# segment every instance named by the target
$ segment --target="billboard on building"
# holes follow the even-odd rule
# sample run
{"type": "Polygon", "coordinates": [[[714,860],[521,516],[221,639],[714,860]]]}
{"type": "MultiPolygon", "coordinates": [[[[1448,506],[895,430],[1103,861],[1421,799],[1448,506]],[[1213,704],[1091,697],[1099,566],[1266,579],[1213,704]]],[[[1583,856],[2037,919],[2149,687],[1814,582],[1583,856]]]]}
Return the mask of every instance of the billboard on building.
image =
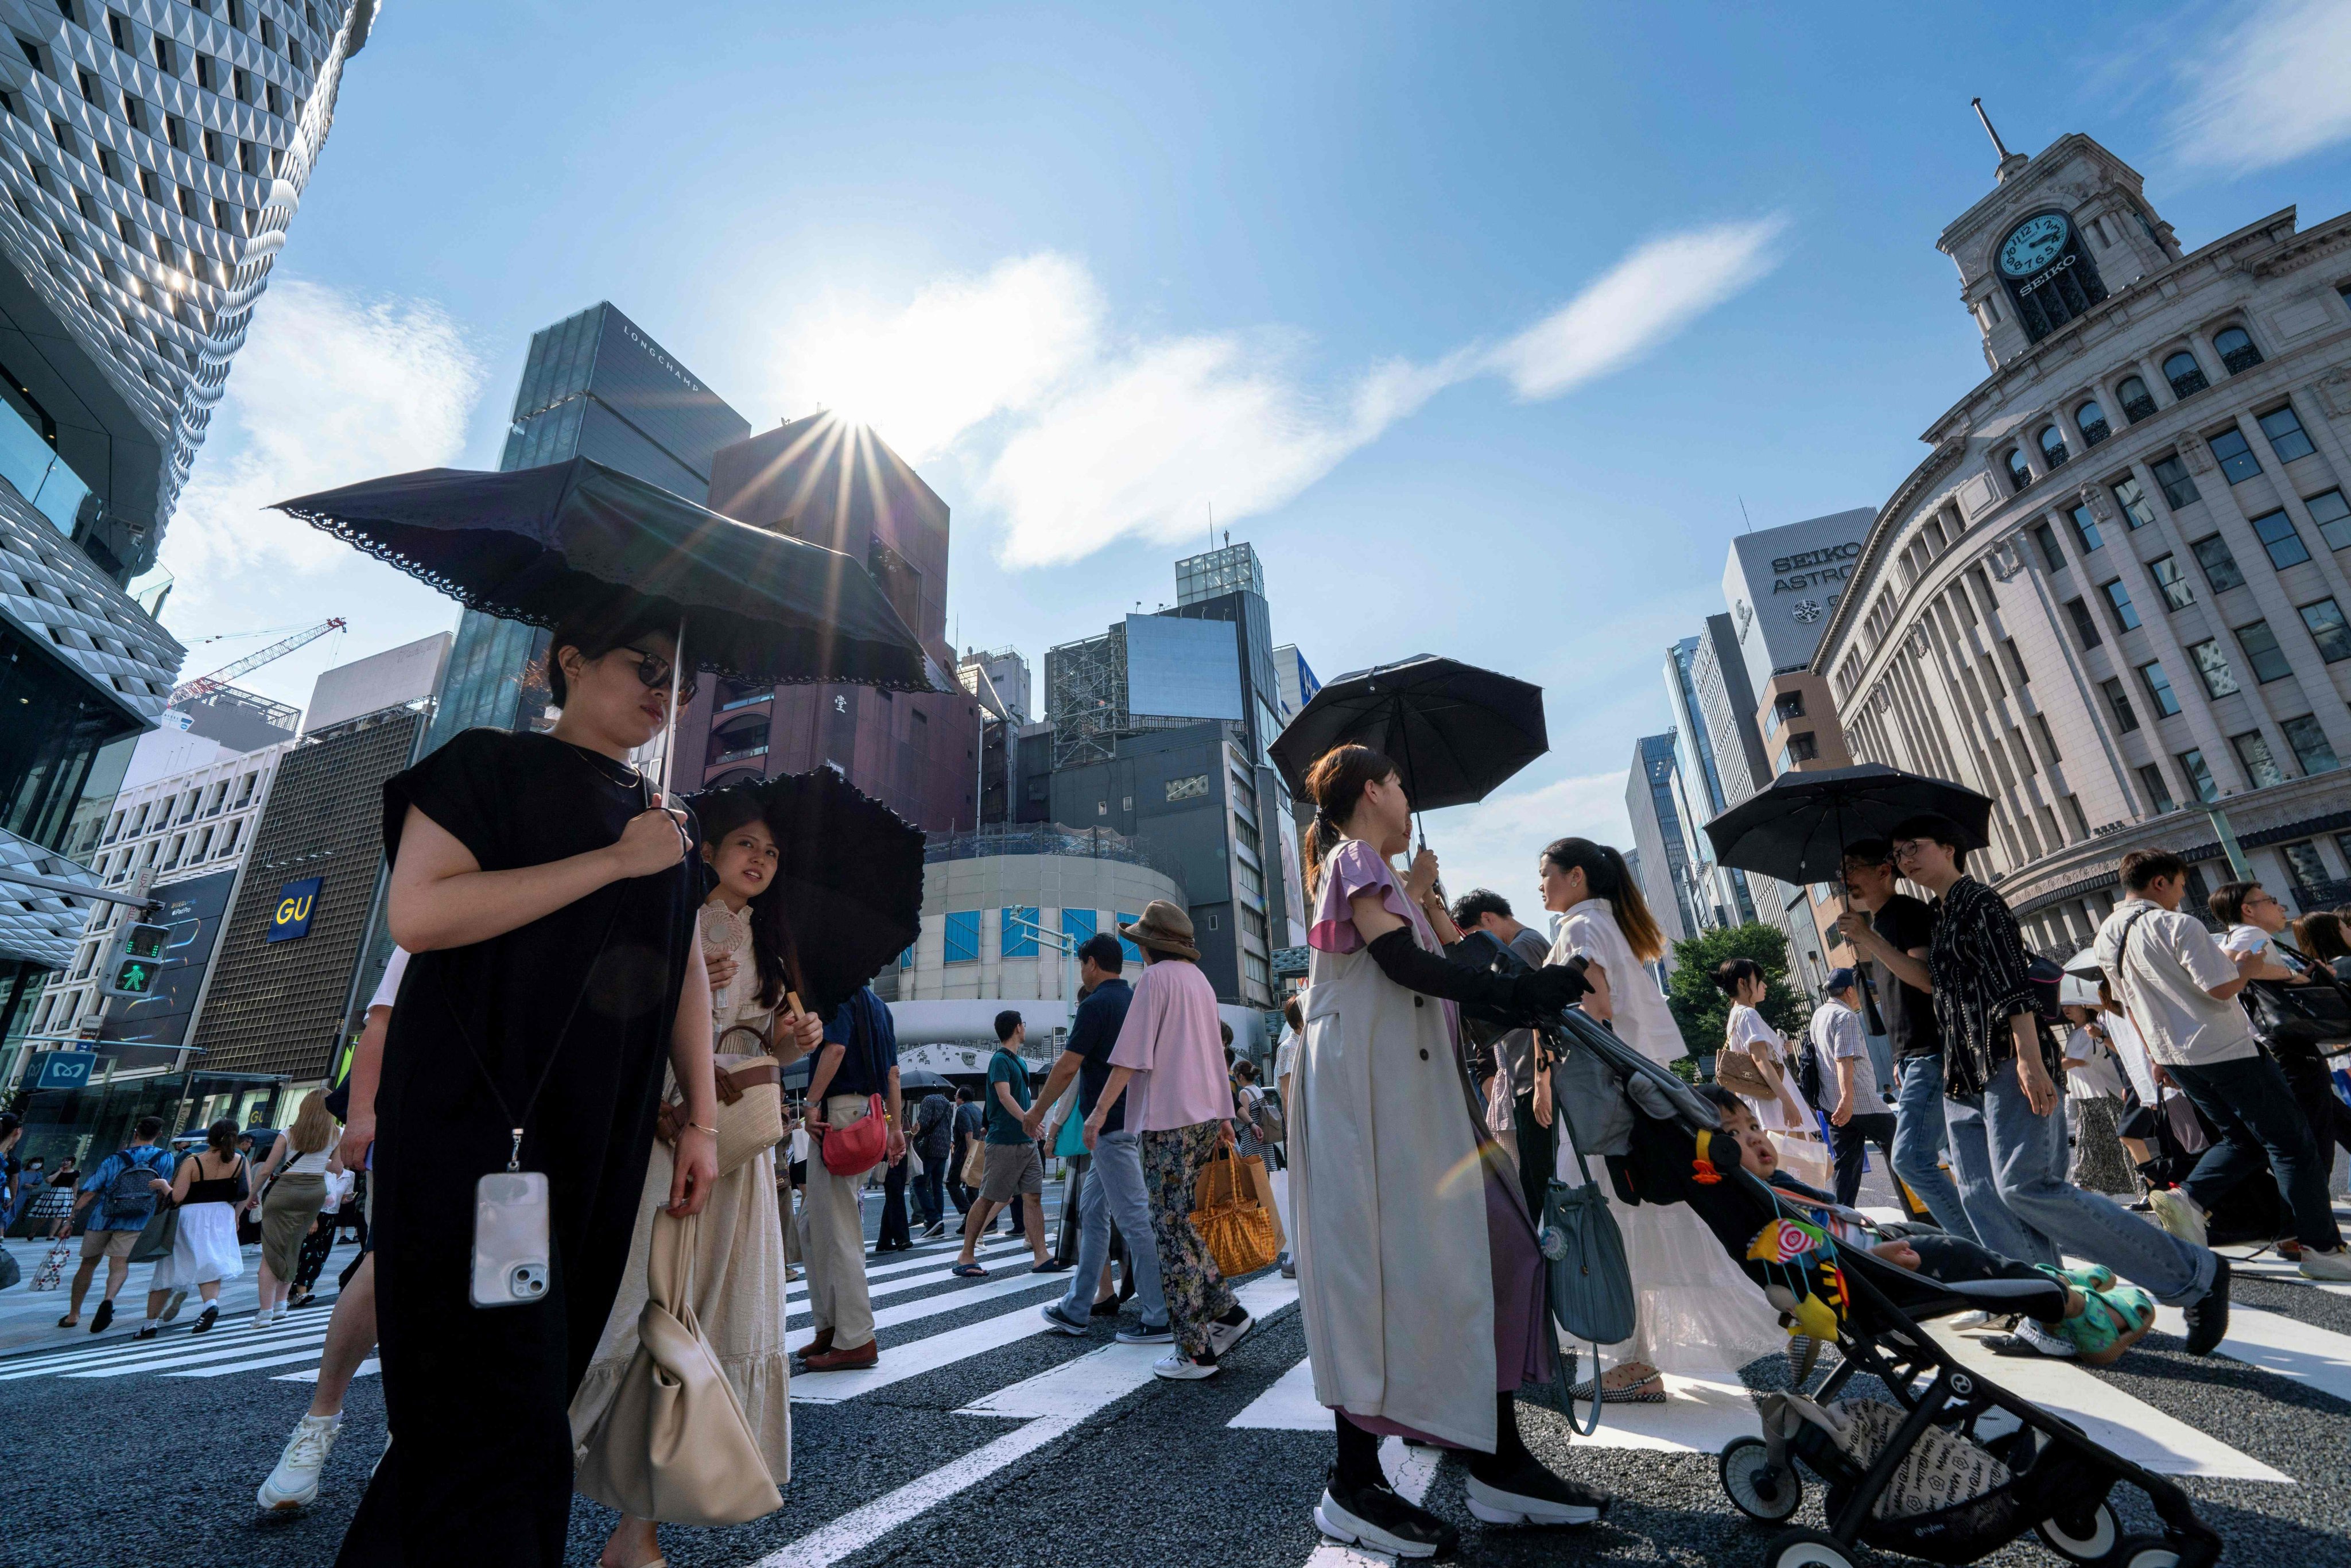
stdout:
{"type": "Polygon", "coordinates": [[[135,998],[117,998],[109,1001],[99,1040],[175,1050],[183,1043],[226,914],[237,873],[232,870],[168,885],[155,893],[162,906],[155,922],[170,930],[157,985],[148,995],[135,998]]]}
{"type": "Polygon", "coordinates": [[[1129,615],[1124,622],[1127,664],[1127,711],[1130,716],[1240,721],[1246,718],[1236,637],[1231,622],[1157,615],[1129,615]]]}

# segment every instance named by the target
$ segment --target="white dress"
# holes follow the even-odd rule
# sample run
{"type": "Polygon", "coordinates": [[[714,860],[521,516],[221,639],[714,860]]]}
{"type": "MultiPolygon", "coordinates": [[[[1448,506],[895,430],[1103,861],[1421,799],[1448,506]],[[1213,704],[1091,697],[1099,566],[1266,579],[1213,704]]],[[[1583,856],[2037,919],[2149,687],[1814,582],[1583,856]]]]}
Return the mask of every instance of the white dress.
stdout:
{"type": "MultiPolygon", "coordinates": [[[[1737,1383],[1736,1371],[1756,1358],[1782,1351],[1787,1342],[1774,1309],[1693,1210],[1685,1205],[1624,1204],[1594,1162],[1592,1168],[1622,1232],[1636,1296],[1636,1330],[1631,1340],[1604,1349],[1604,1360],[1612,1365],[1639,1362],[1677,1376],[1737,1383]]],[[[1571,908],[1563,918],[1548,961],[1557,964],[1580,954],[1606,971],[1614,1032],[1638,1051],[1663,1066],[1687,1052],[1665,998],[1629,947],[1606,900],[1593,899],[1571,908]]],[[[1572,1185],[1582,1180],[1562,1138],[1559,1176],[1572,1185]]]]}
{"type": "MultiPolygon", "coordinates": [[[[152,1290],[193,1289],[197,1285],[239,1278],[243,1271],[242,1251],[238,1244],[235,1204],[224,1201],[201,1201],[181,1205],[173,1245],[170,1253],[156,1261],[150,1282],[152,1290]]],[[[196,1179],[204,1177],[206,1170],[199,1164],[196,1179]]]]}
{"type": "MultiPolygon", "coordinates": [[[[1744,1051],[1767,1057],[1776,1064],[1784,1083],[1792,1071],[1792,1053],[1786,1041],[1752,1007],[1733,1003],[1727,1022],[1726,1049],[1744,1051]],[[1757,1044],[1764,1048],[1760,1053],[1752,1050],[1757,1044]]],[[[1784,1098],[1777,1097],[1761,1101],[1742,1096],[1762,1127],[1772,1132],[1810,1132],[1813,1129],[1792,1119],[1784,1098]]]]}

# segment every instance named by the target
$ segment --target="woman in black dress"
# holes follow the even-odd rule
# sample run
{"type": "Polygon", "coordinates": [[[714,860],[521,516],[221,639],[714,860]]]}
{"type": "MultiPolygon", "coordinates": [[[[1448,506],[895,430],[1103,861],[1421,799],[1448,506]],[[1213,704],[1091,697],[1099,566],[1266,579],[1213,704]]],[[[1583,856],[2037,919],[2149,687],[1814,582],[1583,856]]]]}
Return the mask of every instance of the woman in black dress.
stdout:
{"type": "Polygon", "coordinates": [[[574,1469],[567,1406],[595,1349],[624,1269],[667,1060],[689,1103],[670,1198],[673,1213],[698,1212],[716,1175],[708,984],[694,927],[699,897],[683,813],[665,809],[625,758],[661,730],[667,716],[674,637],[656,621],[622,615],[559,628],[549,649],[548,682],[562,715],[549,735],[470,729],[384,786],[392,936],[413,958],[387,1035],[376,1102],[375,1227],[380,1355],[392,1441],[344,1540],[339,1563],[558,1565],[563,1559],[574,1469]],[[475,1182],[507,1166],[520,1123],[519,1168],[547,1176],[551,1197],[549,1290],[529,1304],[475,1307],[470,1298],[475,1182]]]}

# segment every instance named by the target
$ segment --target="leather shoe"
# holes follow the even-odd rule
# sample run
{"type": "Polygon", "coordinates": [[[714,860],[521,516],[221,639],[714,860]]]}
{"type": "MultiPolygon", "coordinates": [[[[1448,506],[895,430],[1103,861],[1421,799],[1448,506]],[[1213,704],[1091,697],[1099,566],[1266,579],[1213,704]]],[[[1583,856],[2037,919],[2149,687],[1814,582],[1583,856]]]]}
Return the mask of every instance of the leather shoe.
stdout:
{"type": "Polygon", "coordinates": [[[804,1357],[821,1354],[831,1351],[834,1331],[829,1327],[816,1331],[812,1340],[798,1353],[804,1357]]]}
{"type": "Polygon", "coordinates": [[[808,1355],[803,1362],[804,1370],[811,1373],[871,1367],[878,1364],[878,1341],[869,1340],[864,1345],[848,1349],[831,1350],[808,1355]]]}

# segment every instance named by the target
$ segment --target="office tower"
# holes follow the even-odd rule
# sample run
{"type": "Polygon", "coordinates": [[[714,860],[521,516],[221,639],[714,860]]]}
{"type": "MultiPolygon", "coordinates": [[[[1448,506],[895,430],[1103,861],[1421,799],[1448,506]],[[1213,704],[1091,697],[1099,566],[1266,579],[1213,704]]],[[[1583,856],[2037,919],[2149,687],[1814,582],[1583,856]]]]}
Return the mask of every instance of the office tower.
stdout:
{"type": "Polygon", "coordinates": [[[741,521],[821,545],[846,557],[840,570],[869,572],[932,660],[940,692],[895,693],[834,681],[768,687],[710,680],[679,719],[680,748],[670,778],[681,791],[830,766],[927,832],[971,828],[977,820],[979,789],[978,704],[946,674],[956,660],[946,632],[950,508],[872,430],[820,413],[730,444],[713,456],[711,507],[741,521]]]}
{"type": "MultiPolygon", "coordinates": [[[[712,461],[718,448],[749,434],[749,423],[611,302],[601,302],[534,334],[517,391],[500,471],[545,465],[583,455],[702,504],[707,497],[712,461]]],[[[545,655],[547,631],[468,610],[461,618],[426,746],[429,752],[468,727],[517,728],[540,722],[547,701],[542,674],[532,667],[545,655]]]]}
{"type": "Polygon", "coordinates": [[[1636,880],[1669,944],[1696,934],[1700,928],[1692,901],[1692,870],[1687,856],[1680,804],[1674,777],[1677,770],[1676,737],[1671,732],[1637,740],[1625,798],[1641,872],[1636,880]]]}
{"type": "MultiPolygon", "coordinates": [[[[87,881],[77,861],[100,832],[140,732],[156,724],[183,652],[124,586],[150,568],[330,125],[344,62],[364,46],[377,12],[373,0],[192,5],[18,0],[5,7],[15,47],[0,61],[0,685],[9,719],[0,729],[0,873],[87,881]]],[[[0,923],[0,1035],[16,1038],[47,973],[68,960],[89,913],[68,895],[9,885],[0,923]]]]}

